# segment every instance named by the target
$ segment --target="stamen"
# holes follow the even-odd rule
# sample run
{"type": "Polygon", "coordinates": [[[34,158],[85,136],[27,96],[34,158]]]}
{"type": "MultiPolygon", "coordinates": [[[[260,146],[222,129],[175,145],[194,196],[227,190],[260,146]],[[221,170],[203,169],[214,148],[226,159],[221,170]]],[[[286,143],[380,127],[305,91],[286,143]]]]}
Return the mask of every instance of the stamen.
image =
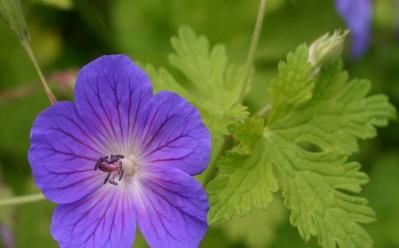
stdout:
{"type": "Polygon", "coordinates": [[[98,169],[103,172],[108,173],[108,174],[105,179],[104,184],[109,183],[114,185],[118,185],[119,184],[115,181],[116,177],[119,181],[123,179],[124,170],[122,164],[122,159],[125,157],[122,155],[110,155],[108,156],[100,157],[97,161],[94,170],[98,169]]]}

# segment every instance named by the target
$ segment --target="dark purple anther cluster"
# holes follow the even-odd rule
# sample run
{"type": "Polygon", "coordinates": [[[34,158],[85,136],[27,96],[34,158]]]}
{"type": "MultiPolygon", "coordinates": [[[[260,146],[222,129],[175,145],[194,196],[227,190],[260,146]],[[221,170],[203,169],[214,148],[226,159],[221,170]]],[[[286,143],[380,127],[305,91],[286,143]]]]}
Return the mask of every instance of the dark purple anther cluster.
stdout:
{"type": "Polygon", "coordinates": [[[117,182],[114,180],[118,177],[119,182],[122,179],[124,172],[121,159],[125,158],[124,157],[123,155],[108,155],[110,156],[105,156],[98,159],[95,166],[95,170],[99,169],[100,170],[107,173],[107,175],[105,179],[104,184],[108,182],[114,185],[117,185],[117,182]]]}

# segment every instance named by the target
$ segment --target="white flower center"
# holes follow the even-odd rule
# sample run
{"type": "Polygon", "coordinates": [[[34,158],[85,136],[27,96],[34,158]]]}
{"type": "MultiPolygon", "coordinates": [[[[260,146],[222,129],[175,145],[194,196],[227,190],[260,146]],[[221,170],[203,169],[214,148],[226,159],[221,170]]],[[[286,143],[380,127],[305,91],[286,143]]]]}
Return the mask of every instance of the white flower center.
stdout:
{"type": "Polygon", "coordinates": [[[124,177],[129,177],[133,176],[136,172],[139,166],[134,156],[132,155],[128,156],[126,156],[121,160],[122,164],[122,167],[124,171],[124,177]]]}

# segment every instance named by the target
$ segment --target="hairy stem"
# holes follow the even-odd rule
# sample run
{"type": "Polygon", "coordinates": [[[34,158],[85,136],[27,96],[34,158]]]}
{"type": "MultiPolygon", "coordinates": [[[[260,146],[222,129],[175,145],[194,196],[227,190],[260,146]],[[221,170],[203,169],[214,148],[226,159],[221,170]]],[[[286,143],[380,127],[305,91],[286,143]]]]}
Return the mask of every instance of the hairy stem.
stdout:
{"type": "Polygon", "coordinates": [[[261,32],[266,8],[266,0],[260,0],[260,3],[257,17],[255,26],[252,37],[250,48],[248,53],[247,60],[245,66],[245,74],[242,88],[240,97],[240,101],[242,101],[245,95],[248,85],[249,77],[253,62],[261,32]]]}
{"type": "Polygon", "coordinates": [[[0,199],[0,207],[10,206],[23,204],[28,203],[30,203],[45,200],[45,198],[43,194],[41,193],[36,193],[38,194],[34,194],[22,196],[12,197],[4,199],[0,199]]]}
{"type": "Polygon", "coordinates": [[[23,47],[27,53],[39,76],[40,80],[45,91],[51,104],[55,104],[57,101],[56,97],[55,96],[49,86],[42,72],[38,63],[31,47],[28,41],[26,40],[21,40],[21,43],[23,47]]]}

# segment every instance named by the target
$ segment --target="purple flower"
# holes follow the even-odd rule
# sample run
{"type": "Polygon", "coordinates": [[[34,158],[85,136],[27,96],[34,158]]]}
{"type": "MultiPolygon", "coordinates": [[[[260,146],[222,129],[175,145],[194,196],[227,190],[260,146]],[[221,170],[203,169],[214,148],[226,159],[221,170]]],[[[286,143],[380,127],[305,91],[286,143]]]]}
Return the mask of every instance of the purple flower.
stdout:
{"type": "Polygon", "coordinates": [[[15,246],[15,239],[14,235],[9,226],[8,226],[4,224],[0,223],[0,247],[10,248],[14,248],[15,246]]]}
{"type": "Polygon", "coordinates": [[[192,176],[200,173],[206,168],[210,153],[210,135],[201,121],[198,111],[184,99],[172,92],[163,92],[153,95],[150,81],[144,72],[125,56],[119,55],[112,55],[99,58],[82,68],[78,75],[74,93],[75,102],[59,102],[39,114],[32,127],[29,160],[36,183],[48,199],[58,204],[53,215],[51,226],[51,233],[61,247],[113,247],[118,248],[131,247],[133,243],[137,224],[150,247],[197,247],[207,229],[207,215],[208,205],[206,193],[201,186],[192,176]]]}
{"type": "Polygon", "coordinates": [[[351,49],[353,58],[358,58],[363,55],[366,51],[369,45],[370,41],[371,32],[370,28],[372,15],[372,4],[371,0],[336,0],[336,7],[339,13],[345,21],[347,26],[351,30],[352,43],[352,47],[351,49]]]}

